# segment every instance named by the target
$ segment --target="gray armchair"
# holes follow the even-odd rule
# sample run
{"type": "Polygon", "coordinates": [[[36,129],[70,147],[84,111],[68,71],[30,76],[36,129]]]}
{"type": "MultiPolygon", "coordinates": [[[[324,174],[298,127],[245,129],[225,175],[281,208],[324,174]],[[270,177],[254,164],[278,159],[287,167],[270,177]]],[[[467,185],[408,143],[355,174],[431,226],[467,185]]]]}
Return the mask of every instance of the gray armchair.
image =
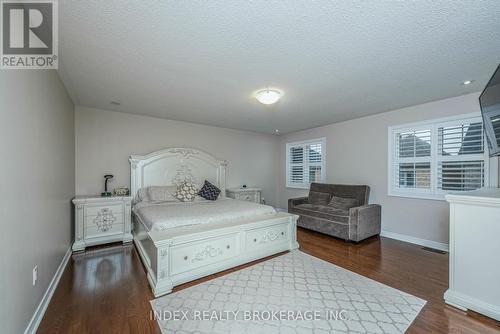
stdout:
{"type": "Polygon", "coordinates": [[[381,206],[376,204],[368,204],[370,188],[365,185],[343,185],[312,183],[308,197],[295,198],[288,200],[288,211],[300,216],[297,224],[301,227],[313,230],[346,240],[358,242],[372,236],[380,234],[381,228],[381,206]]]}

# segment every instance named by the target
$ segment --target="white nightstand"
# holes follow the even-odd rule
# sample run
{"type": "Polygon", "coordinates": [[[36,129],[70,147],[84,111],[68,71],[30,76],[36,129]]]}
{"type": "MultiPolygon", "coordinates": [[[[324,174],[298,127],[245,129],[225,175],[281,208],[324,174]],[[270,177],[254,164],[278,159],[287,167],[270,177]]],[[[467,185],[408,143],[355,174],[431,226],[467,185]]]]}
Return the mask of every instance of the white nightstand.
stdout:
{"type": "Polygon", "coordinates": [[[230,189],[226,189],[226,196],[232,198],[236,199],[241,200],[258,203],[260,204],[261,202],[261,189],[259,188],[228,188],[230,189]]]}
{"type": "Polygon", "coordinates": [[[84,196],[77,196],[73,201],[75,208],[75,241],[72,247],[73,251],[77,251],[84,250],[87,246],[119,241],[126,243],[132,241],[131,226],[131,208],[132,196],[116,197],[84,196]]]}

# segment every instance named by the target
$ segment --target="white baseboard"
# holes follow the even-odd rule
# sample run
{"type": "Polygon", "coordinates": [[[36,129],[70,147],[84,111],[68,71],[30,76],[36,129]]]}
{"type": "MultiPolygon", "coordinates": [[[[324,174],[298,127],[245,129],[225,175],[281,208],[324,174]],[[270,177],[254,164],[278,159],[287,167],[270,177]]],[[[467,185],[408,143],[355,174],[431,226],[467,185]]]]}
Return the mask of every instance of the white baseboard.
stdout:
{"type": "Polygon", "coordinates": [[[469,309],[485,315],[494,319],[500,321],[500,307],[482,301],[468,296],[452,290],[447,290],[444,295],[445,302],[450,305],[458,308],[462,310],[466,310],[469,309]]]}
{"type": "Polygon", "coordinates": [[[419,245],[448,252],[449,250],[449,245],[445,243],[438,242],[419,238],[407,235],[397,233],[384,230],[381,230],[380,236],[398,240],[419,245]]]}
{"type": "Polygon", "coordinates": [[[34,334],[37,330],[53,295],[56,289],[62,275],[70,258],[72,253],[71,246],[70,247],[64,256],[51,281],[45,293],[27,327],[23,334],[34,334]]]}

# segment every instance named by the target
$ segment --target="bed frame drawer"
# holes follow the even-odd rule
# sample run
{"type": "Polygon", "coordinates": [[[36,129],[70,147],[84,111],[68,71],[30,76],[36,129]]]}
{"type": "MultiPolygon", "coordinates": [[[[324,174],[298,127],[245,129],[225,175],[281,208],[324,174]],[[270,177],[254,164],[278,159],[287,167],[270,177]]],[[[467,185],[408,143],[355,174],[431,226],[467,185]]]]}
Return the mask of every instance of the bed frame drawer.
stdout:
{"type": "Polygon", "coordinates": [[[257,250],[261,248],[268,247],[273,247],[277,246],[282,243],[287,243],[288,239],[289,229],[290,224],[280,224],[267,227],[251,230],[247,232],[246,237],[245,248],[248,250],[257,250]]]}
{"type": "Polygon", "coordinates": [[[184,272],[229,259],[240,254],[240,234],[237,233],[204,240],[198,243],[194,244],[193,243],[175,246],[172,247],[171,252],[172,270],[171,275],[179,274],[184,272]]]}

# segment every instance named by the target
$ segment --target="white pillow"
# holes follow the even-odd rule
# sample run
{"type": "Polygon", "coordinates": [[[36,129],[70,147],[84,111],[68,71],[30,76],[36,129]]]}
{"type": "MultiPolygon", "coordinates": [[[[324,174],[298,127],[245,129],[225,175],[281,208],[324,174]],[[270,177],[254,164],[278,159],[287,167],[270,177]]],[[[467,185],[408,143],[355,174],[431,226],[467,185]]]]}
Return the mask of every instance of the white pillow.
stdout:
{"type": "Polygon", "coordinates": [[[169,201],[178,201],[174,196],[173,194],[175,194],[177,187],[175,186],[150,186],[152,187],[148,187],[148,196],[150,201],[160,202],[169,201]]]}
{"type": "Polygon", "coordinates": [[[198,195],[196,195],[193,201],[195,202],[199,202],[208,201],[208,200],[198,195]]]}
{"type": "Polygon", "coordinates": [[[142,188],[140,188],[137,192],[135,199],[135,201],[136,203],[141,202],[145,202],[149,201],[148,190],[148,188],[146,187],[142,188]]]}

